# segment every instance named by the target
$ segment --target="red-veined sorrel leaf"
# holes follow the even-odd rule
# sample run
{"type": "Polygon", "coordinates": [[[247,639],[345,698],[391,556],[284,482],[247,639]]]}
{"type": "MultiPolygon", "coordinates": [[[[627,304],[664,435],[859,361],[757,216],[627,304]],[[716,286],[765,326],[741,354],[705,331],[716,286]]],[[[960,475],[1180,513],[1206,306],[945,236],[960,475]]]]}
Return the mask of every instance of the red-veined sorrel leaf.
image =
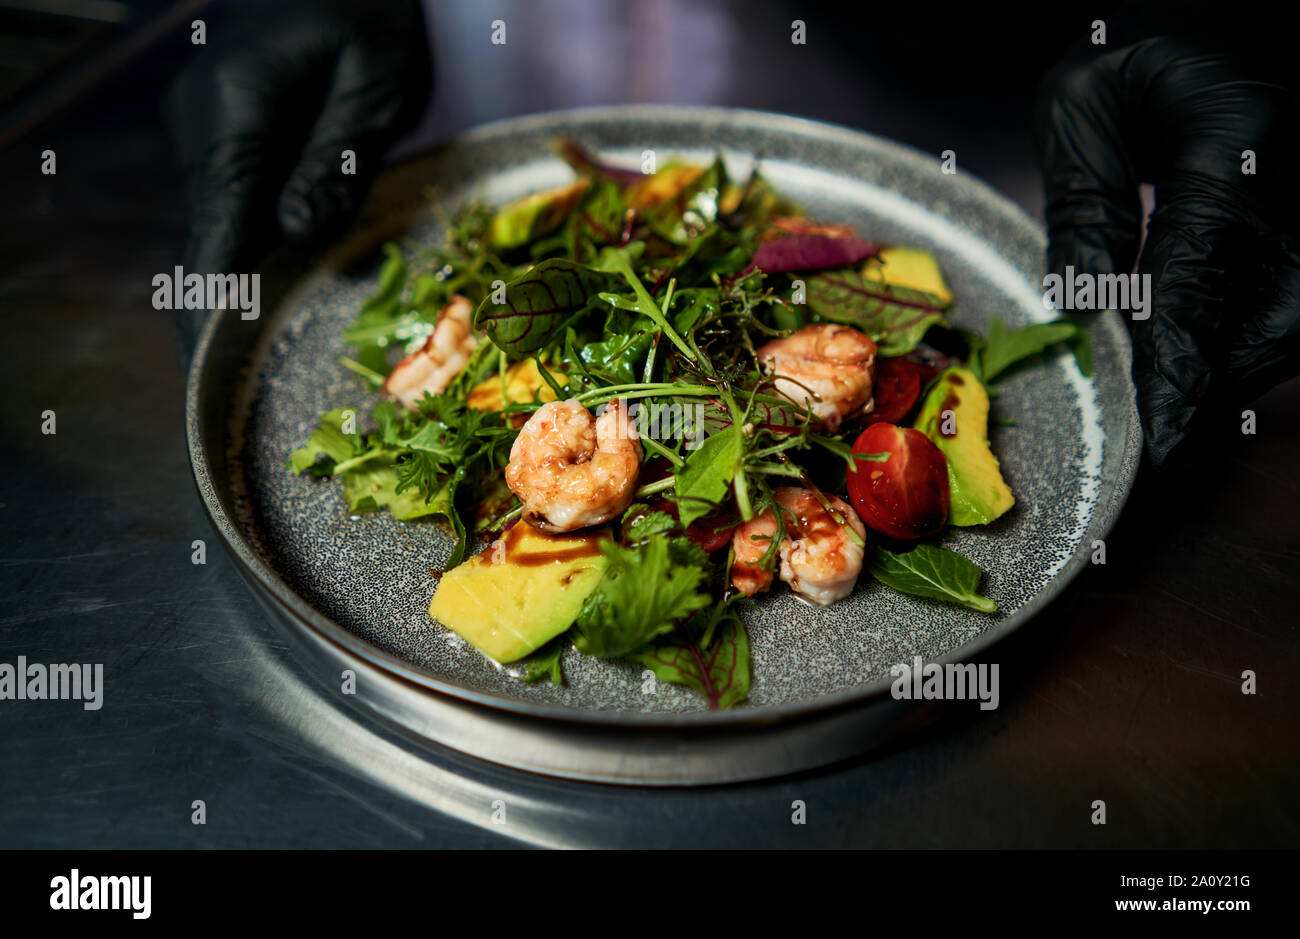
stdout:
{"type": "Polygon", "coordinates": [[[746,628],[737,616],[729,615],[718,627],[710,643],[702,649],[689,635],[678,641],[648,646],[629,655],[630,659],[649,668],[659,679],[688,686],[703,693],[712,709],[726,709],[740,704],[748,697],[750,686],[750,651],[746,628]]]}
{"type": "Polygon", "coordinates": [[[627,286],[619,274],[600,271],[563,259],[547,259],[505,286],[505,303],[496,305],[490,293],[476,310],[475,325],[487,333],[496,345],[514,355],[524,355],[543,347],[556,331],[584,308],[602,291],[616,291],[627,286]]]}
{"type": "Polygon", "coordinates": [[[886,356],[902,355],[912,351],[930,326],[945,323],[945,314],[950,305],[934,294],[866,278],[854,271],[836,271],[808,277],[806,298],[809,308],[826,320],[849,324],[871,335],[878,345],[878,354],[886,356]]]}
{"type": "Polygon", "coordinates": [[[801,234],[771,239],[760,244],[754,254],[752,266],[768,273],[776,273],[847,267],[858,264],[879,253],[879,245],[861,238],[845,238],[816,234],[801,234]]]}
{"type": "MultiPolygon", "coordinates": [[[[799,432],[804,424],[800,413],[793,404],[788,407],[778,404],[759,402],[754,405],[749,422],[756,428],[766,429],[776,434],[791,434],[799,432]]],[[[704,435],[709,436],[732,426],[731,416],[726,406],[718,400],[711,399],[703,405],[703,419],[704,435]]]]}

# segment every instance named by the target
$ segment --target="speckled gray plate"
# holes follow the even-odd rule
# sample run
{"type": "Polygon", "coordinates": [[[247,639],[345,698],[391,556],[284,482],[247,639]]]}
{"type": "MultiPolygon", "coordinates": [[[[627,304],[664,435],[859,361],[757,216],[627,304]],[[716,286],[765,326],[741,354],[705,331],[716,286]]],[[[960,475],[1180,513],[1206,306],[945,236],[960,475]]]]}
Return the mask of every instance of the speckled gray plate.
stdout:
{"type": "Polygon", "coordinates": [[[560,774],[625,781],[691,782],[758,775],[834,757],[795,756],[779,768],[677,772],[636,769],[625,751],[617,760],[516,757],[499,740],[489,745],[424,713],[451,698],[491,708],[492,720],[526,719],[542,735],[557,723],[677,735],[763,725],[849,711],[887,697],[889,665],[920,655],[928,660],[955,661],[984,648],[1033,617],[1086,562],[1092,541],[1108,531],[1130,488],[1140,448],[1126,333],[1116,314],[1099,316],[1091,332],[1097,375],[1087,380],[1068,356],[1003,381],[997,412],[1014,423],[992,428],[993,445],[1018,502],[1009,514],[987,528],[953,531],[946,542],[986,570],[985,591],[1001,609],[995,617],[898,594],[864,577],[850,599],[826,609],[810,609],[779,586],[750,620],[754,683],[747,706],[713,714],[691,690],[660,684],[647,695],[637,667],[565,654],[566,686],[522,683],[428,618],[426,611],[452,541],[432,523],[398,523],[384,513],[350,519],[339,484],[294,477],[283,465],[326,409],[372,402],[359,380],[336,364],[342,330],[373,286],[379,241],[403,232],[428,241],[441,236],[424,195],[431,184],[446,211],[474,197],[498,202],[571,179],[571,171],[547,149],[554,136],[569,133],[610,159],[638,166],[645,149],[704,162],[721,148],[733,176],[742,177],[758,157],[764,175],[818,218],[850,224],[872,239],[923,246],[937,255],[957,297],[953,324],[982,329],[995,314],[1014,325],[1053,317],[1041,301],[1042,232],[1020,210],[966,174],[944,175],[937,158],[860,133],[783,116],[730,110],[639,107],[544,114],[490,125],[385,174],[355,234],[314,265],[278,258],[265,274],[262,319],[254,324],[222,312],[208,325],[192,370],[188,419],[197,480],[214,520],[248,576],[273,610],[333,663],[356,661],[401,684],[402,704],[369,702],[406,728],[493,759],[560,774]]]}

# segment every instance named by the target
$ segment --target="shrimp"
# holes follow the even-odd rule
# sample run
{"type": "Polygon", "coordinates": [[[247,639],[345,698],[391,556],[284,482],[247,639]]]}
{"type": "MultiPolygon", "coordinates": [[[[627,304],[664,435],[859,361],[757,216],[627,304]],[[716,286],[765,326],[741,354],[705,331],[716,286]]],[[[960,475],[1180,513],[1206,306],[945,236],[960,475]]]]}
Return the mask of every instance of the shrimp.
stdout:
{"type": "Polygon", "coordinates": [[[777,392],[810,411],[833,431],[845,417],[856,412],[869,412],[873,406],[873,391],[876,345],[868,336],[854,328],[836,324],[820,323],[805,326],[787,337],[770,341],[757,349],[757,357],[763,369],[773,375],[777,392]]]}
{"type": "Polygon", "coordinates": [[[773,580],[773,572],[759,565],[760,560],[769,547],[770,541],[777,533],[776,520],[771,512],[766,512],[737,527],[732,536],[734,559],[731,571],[732,586],[749,596],[768,590],[773,580]]]}
{"type": "Polygon", "coordinates": [[[832,510],[825,509],[812,491],[794,487],[781,487],[774,492],[777,501],[793,515],[793,520],[787,522],[787,531],[794,535],[784,540],[780,548],[781,578],[797,592],[821,605],[828,605],[846,596],[852,591],[864,561],[864,548],[851,539],[837,515],[851,526],[860,541],[865,538],[865,527],[855,511],[836,496],[826,496],[832,510]]]}
{"type": "MultiPolygon", "coordinates": [[[[773,494],[787,515],[786,534],[779,547],[780,578],[796,592],[820,605],[828,605],[846,596],[852,591],[863,564],[864,549],[852,540],[834,514],[822,505],[813,492],[795,487],[780,487],[773,494]]],[[[732,585],[748,595],[768,589],[774,576],[756,565],[777,528],[773,514],[768,511],[738,528],[732,537],[735,556],[731,574],[732,585]]],[[[852,509],[838,497],[828,496],[829,505],[862,539],[865,535],[865,527],[852,509]]]]}
{"type": "Polygon", "coordinates": [[[513,445],[505,473],[507,485],[523,501],[523,518],[535,528],[548,533],[566,532],[607,522],[625,510],[634,496],[643,453],[634,421],[628,418],[624,401],[612,401],[597,420],[577,399],[558,402],[549,402],[538,409],[523,427],[513,445]]]}
{"type": "Polygon", "coordinates": [[[469,300],[463,296],[457,295],[439,312],[434,330],[420,349],[400,361],[384,382],[383,391],[413,410],[426,391],[435,395],[442,393],[464,368],[479,341],[472,331],[471,321],[473,308],[469,300]]]}

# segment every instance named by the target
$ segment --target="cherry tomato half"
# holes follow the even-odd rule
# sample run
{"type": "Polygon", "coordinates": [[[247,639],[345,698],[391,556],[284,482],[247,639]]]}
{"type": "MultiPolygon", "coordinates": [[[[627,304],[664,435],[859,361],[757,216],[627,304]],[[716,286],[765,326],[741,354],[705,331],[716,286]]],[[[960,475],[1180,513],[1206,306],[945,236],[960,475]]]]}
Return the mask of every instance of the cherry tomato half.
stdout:
{"type": "Polygon", "coordinates": [[[909,413],[919,397],[922,384],[923,367],[906,359],[895,357],[877,358],[874,388],[874,408],[864,419],[865,423],[897,423],[909,413]]]}
{"type": "Polygon", "coordinates": [[[854,453],[890,453],[888,460],[883,462],[855,461],[855,466],[848,476],[848,489],[851,501],[864,523],[880,534],[893,539],[911,540],[937,534],[946,522],[949,508],[949,485],[945,455],[920,431],[887,423],[875,423],[862,432],[852,447],[854,453]]]}
{"type": "MultiPolygon", "coordinates": [[[[689,539],[697,544],[708,554],[723,548],[730,542],[732,534],[741,521],[734,512],[724,508],[720,509],[705,517],[696,520],[687,526],[686,534],[689,539]]],[[[670,500],[661,499],[654,504],[653,508],[678,517],[678,506],[670,500]]]]}

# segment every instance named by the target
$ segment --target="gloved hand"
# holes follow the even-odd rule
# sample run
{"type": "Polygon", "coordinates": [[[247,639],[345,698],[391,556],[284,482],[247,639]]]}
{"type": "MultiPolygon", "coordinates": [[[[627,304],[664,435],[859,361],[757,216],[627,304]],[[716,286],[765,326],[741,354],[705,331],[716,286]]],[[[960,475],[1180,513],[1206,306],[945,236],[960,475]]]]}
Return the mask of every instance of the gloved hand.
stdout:
{"type": "Polygon", "coordinates": [[[208,22],[207,43],[179,76],[167,96],[166,113],[189,177],[190,235],[184,262],[187,272],[243,272],[285,236],[302,241],[336,233],[359,206],[387,148],[424,112],[431,89],[431,69],[423,18],[416,0],[278,0],[244,3],[229,18],[208,22]],[[343,174],[343,150],[355,151],[355,175],[343,174]]]}
{"type": "Polygon", "coordinates": [[[1291,35],[1279,25],[1250,19],[1249,11],[1185,2],[1174,5],[1143,5],[1108,25],[1107,45],[1092,46],[1089,38],[1043,80],[1035,115],[1035,144],[1046,184],[1050,271],[1064,275],[1066,266],[1091,275],[1132,272],[1151,275],[1150,318],[1130,321],[1134,343],[1133,369],[1148,459],[1158,467],[1209,426],[1240,433],[1242,405],[1300,371],[1300,190],[1295,161],[1299,110],[1291,88],[1296,56],[1278,37],[1291,35]],[[1139,261],[1140,182],[1154,183],[1156,203],[1139,261]],[[1247,149],[1255,153],[1255,174],[1242,172],[1247,149]]]}

